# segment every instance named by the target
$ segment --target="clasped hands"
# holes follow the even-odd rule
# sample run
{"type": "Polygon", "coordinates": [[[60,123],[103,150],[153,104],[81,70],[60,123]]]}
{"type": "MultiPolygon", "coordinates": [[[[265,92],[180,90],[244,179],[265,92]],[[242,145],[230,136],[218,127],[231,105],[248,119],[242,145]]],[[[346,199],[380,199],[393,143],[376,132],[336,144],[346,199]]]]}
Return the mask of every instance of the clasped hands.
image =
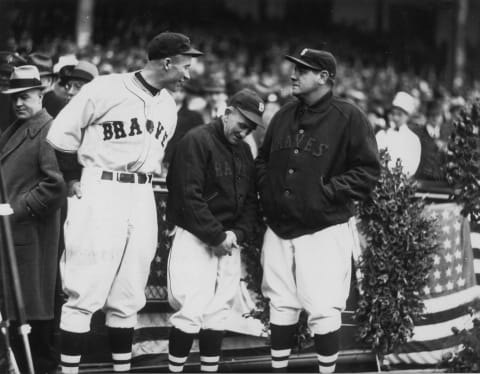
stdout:
{"type": "Polygon", "coordinates": [[[225,231],[226,237],[223,242],[216,246],[211,246],[212,251],[215,256],[220,257],[227,255],[231,255],[232,254],[232,250],[240,247],[237,243],[237,239],[236,234],[232,231],[225,231]]]}

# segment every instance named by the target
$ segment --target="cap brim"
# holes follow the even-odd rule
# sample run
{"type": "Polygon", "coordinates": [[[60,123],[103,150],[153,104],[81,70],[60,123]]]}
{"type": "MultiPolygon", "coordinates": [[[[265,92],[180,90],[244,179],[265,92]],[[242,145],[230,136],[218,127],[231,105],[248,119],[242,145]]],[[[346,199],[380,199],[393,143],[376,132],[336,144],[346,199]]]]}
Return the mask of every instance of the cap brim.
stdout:
{"type": "Polygon", "coordinates": [[[288,55],[286,55],[285,58],[286,59],[294,63],[308,68],[314,70],[320,70],[319,68],[312,65],[298,58],[288,55]]]}
{"type": "Polygon", "coordinates": [[[46,86],[42,85],[37,85],[39,86],[24,87],[12,89],[10,89],[0,92],[3,94],[12,94],[20,92],[25,91],[32,89],[42,89],[42,90],[46,88],[46,86]]]}
{"type": "Polygon", "coordinates": [[[204,53],[191,47],[190,48],[190,49],[180,54],[194,57],[202,56],[203,54],[204,53]]]}
{"type": "Polygon", "coordinates": [[[258,126],[263,127],[263,119],[259,115],[245,110],[237,107],[235,107],[238,111],[250,121],[254,123],[256,128],[258,126]]]}

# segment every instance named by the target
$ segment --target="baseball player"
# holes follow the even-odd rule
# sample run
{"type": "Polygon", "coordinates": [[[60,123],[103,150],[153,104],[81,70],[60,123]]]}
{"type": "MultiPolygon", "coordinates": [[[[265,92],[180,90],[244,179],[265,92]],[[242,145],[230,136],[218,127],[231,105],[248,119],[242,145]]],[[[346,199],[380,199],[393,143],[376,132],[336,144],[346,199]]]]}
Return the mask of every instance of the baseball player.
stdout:
{"type": "Polygon", "coordinates": [[[169,368],[171,372],[181,372],[190,350],[195,334],[199,333],[201,371],[217,372],[225,323],[240,281],[240,255],[239,246],[250,234],[256,219],[257,204],[254,182],[255,171],[253,158],[248,145],[242,140],[261,123],[264,103],[255,92],[245,89],[233,95],[224,115],[207,124],[189,131],[178,143],[167,177],[169,193],[167,203],[167,220],[177,226],[168,262],[168,280],[169,302],[176,311],[170,319],[172,326],[169,343],[169,368]]]}
{"type": "Polygon", "coordinates": [[[175,102],[170,93],[178,88],[188,78],[192,57],[203,54],[191,47],[189,38],[179,33],[164,32],[152,39],[148,45],[148,61],[143,69],[134,73],[116,74],[99,77],[84,85],[80,91],[57,116],[48,135],[48,140],[57,151],[57,156],[72,197],[65,224],[65,250],[60,263],[64,293],[69,297],[62,309],[61,322],[61,364],[63,373],[77,373],[81,356],[83,343],[89,330],[92,313],[101,308],[105,311],[111,346],[114,371],[126,371],[130,369],[131,349],[133,329],[136,323],[136,312],[145,305],[144,290],[157,243],[157,221],[154,197],[151,185],[152,175],[159,172],[165,148],[175,129],[177,119],[175,102]]]}
{"type": "Polygon", "coordinates": [[[336,71],[336,60],[332,54],[323,50],[305,49],[297,57],[285,56],[294,66],[291,76],[293,94],[296,99],[284,105],[272,119],[256,160],[257,178],[261,199],[268,226],[264,238],[261,261],[263,268],[262,292],[270,299],[270,320],[272,367],[274,371],[286,371],[294,334],[300,311],[304,308],[308,314],[308,323],[314,338],[320,372],[334,372],[338,354],[341,317],[349,292],[352,248],[357,244],[351,218],[354,214],[353,201],[367,197],[379,177],[380,169],[377,146],[372,129],[364,113],[353,104],[335,97],[332,93],[336,71]]]}

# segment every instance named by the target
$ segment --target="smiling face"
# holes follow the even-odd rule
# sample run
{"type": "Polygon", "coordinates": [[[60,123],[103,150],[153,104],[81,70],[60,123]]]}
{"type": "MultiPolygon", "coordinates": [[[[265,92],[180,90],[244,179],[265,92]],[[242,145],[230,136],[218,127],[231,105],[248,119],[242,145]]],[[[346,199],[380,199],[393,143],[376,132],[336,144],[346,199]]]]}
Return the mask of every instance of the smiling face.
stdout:
{"type": "Polygon", "coordinates": [[[225,136],[227,140],[230,144],[237,144],[241,142],[248,135],[253,131],[255,125],[244,116],[234,107],[228,107],[223,117],[224,131],[225,136]]]}
{"type": "Polygon", "coordinates": [[[166,58],[164,61],[165,75],[164,79],[165,85],[170,91],[176,91],[181,88],[186,81],[190,79],[190,69],[192,61],[192,57],[190,56],[179,55],[170,58],[166,58]]]}
{"type": "Polygon", "coordinates": [[[12,101],[15,114],[18,119],[25,120],[29,119],[42,109],[42,101],[43,95],[41,89],[32,89],[24,91],[18,93],[12,94],[12,101]]]}

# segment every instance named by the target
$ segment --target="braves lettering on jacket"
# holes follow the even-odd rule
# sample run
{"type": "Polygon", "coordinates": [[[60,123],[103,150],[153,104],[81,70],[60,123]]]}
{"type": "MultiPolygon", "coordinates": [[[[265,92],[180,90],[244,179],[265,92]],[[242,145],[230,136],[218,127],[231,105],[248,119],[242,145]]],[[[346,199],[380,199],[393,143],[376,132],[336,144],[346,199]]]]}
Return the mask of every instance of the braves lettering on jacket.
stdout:
{"type": "Polygon", "coordinates": [[[365,198],[373,188],[379,175],[380,169],[377,146],[372,129],[364,113],[358,108],[350,103],[335,97],[330,92],[313,106],[309,107],[297,100],[287,104],[273,117],[256,161],[257,177],[265,215],[271,228],[282,238],[292,238],[318,231],[329,226],[345,222],[353,215],[353,200],[365,198]]]}
{"type": "Polygon", "coordinates": [[[218,245],[225,239],[224,231],[233,230],[236,234],[239,243],[249,235],[255,222],[257,204],[254,183],[255,171],[254,162],[248,145],[244,142],[234,145],[229,144],[224,135],[221,119],[216,119],[211,123],[197,127],[188,132],[178,143],[167,177],[167,186],[169,191],[167,203],[167,221],[185,229],[209,245],[218,245]]]}

